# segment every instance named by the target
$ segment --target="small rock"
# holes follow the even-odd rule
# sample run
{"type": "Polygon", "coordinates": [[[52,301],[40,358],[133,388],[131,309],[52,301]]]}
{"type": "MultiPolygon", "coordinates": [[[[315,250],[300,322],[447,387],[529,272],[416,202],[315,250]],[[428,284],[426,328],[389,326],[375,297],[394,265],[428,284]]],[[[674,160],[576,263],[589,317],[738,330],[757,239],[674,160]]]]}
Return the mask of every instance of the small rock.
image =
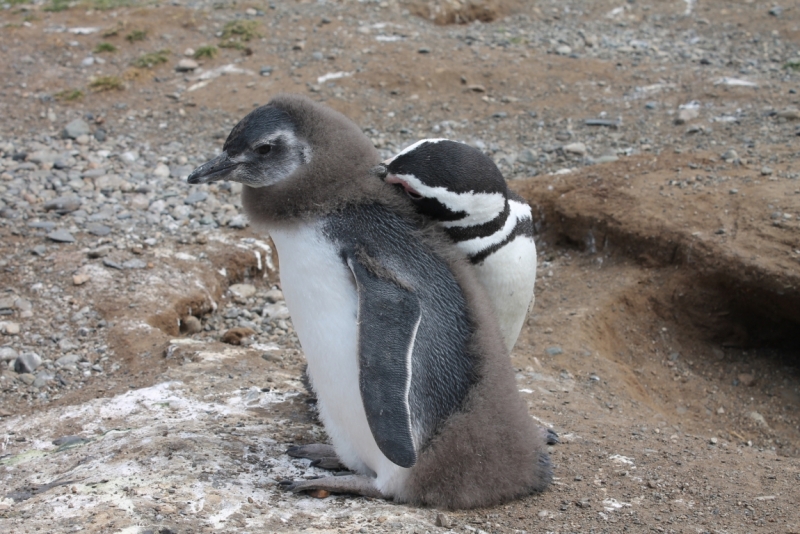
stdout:
{"type": "Polygon", "coordinates": [[[13,322],[0,322],[0,332],[6,335],[18,335],[20,332],[20,324],[13,322]]]}
{"type": "Polygon", "coordinates": [[[4,362],[16,360],[19,355],[13,348],[9,347],[0,347],[0,362],[4,362]]]}
{"type": "Polygon", "coordinates": [[[428,54],[431,52],[430,48],[424,47],[422,47],[418,49],[418,53],[421,54],[428,54]]]}
{"type": "Polygon", "coordinates": [[[73,237],[71,233],[65,230],[58,230],[48,233],[46,237],[53,241],[57,242],[66,243],[71,243],[75,242],[75,238],[73,237]]]}
{"type": "Polygon", "coordinates": [[[186,58],[180,60],[175,68],[176,72],[191,72],[198,68],[199,66],[198,62],[192,59],[186,58]]]}
{"type": "Polygon", "coordinates": [[[153,175],[159,178],[166,178],[170,176],[170,169],[166,164],[162,163],[158,163],[153,171],[153,175]]]}
{"type": "Polygon", "coordinates": [[[73,284],[77,286],[83,285],[91,279],[91,276],[85,273],[76,273],[73,277],[73,284]]]}
{"type": "Polygon", "coordinates": [[[563,151],[568,154],[572,154],[580,156],[586,155],[587,151],[586,145],[581,142],[574,142],[576,143],[571,143],[563,146],[563,151]]]}
{"type": "Polygon", "coordinates": [[[721,156],[722,160],[726,161],[727,162],[736,162],[740,160],[738,153],[733,149],[729,149],[721,156]]]}
{"type": "Polygon", "coordinates": [[[107,246],[101,246],[94,249],[90,249],[87,253],[87,256],[92,259],[95,259],[107,256],[111,249],[107,246]]]}
{"type": "Polygon", "coordinates": [[[769,11],[769,15],[777,17],[781,16],[783,12],[783,8],[780,6],[773,6],[769,11]]]}
{"type": "Polygon", "coordinates": [[[75,366],[81,359],[80,355],[76,354],[68,354],[57,359],[55,362],[56,367],[75,366]]]}
{"type": "Polygon", "coordinates": [[[436,516],[435,525],[439,527],[446,528],[451,528],[452,523],[450,518],[446,514],[439,512],[436,516]]]}
{"type": "Polygon", "coordinates": [[[99,223],[89,223],[85,228],[87,232],[93,235],[98,236],[105,236],[111,233],[111,228],[99,223]]]}
{"type": "Polygon", "coordinates": [[[545,351],[547,355],[552,356],[556,356],[562,354],[563,354],[563,349],[559,346],[551,346],[553,347],[548,347],[545,351]]]}
{"type": "Polygon", "coordinates": [[[279,289],[275,288],[268,291],[265,295],[266,300],[271,303],[282,302],[284,298],[282,291],[279,289]]]}
{"type": "Polygon", "coordinates": [[[709,441],[710,444],[715,445],[718,443],[718,439],[715,437],[711,437],[709,441]]]}
{"type": "Polygon", "coordinates": [[[228,222],[227,226],[231,228],[238,229],[243,229],[248,226],[248,222],[247,217],[241,214],[237,214],[228,222]]]}
{"type": "Polygon", "coordinates": [[[280,303],[271,304],[264,306],[262,313],[264,317],[274,320],[286,319],[290,317],[290,314],[288,309],[284,304],[280,303]]]}
{"type": "Polygon", "coordinates": [[[108,258],[104,258],[103,261],[103,265],[115,269],[122,270],[124,269],[123,265],[108,258]]]}
{"type": "Polygon", "coordinates": [[[776,116],[789,120],[800,120],[800,109],[794,108],[795,107],[790,107],[785,109],[778,112],[776,116]]]}
{"type": "Polygon", "coordinates": [[[58,197],[48,201],[43,204],[44,211],[51,211],[55,210],[58,214],[64,214],[72,212],[76,210],[81,206],[82,202],[79,197],[58,197]]]}
{"type": "Polygon", "coordinates": [[[767,166],[763,166],[760,171],[762,176],[769,176],[773,174],[773,170],[769,167],[767,166]]]}
{"type": "Polygon", "coordinates": [[[205,201],[208,197],[208,193],[204,191],[194,191],[187,196],[184,200],[184,203],[188,205],[194,205],[200,202],[205,201]]]}
{"type": "Polygon", "coordinates": [[[191,315],[181,319],[180,328],[180,332],[186,334],[191,335],[202,331],[202,324],[200,320],[196,317],[191,315]]]}
{"type": "Polygon", "coordinates": [[[270,76],[274,69],[274,67],[270,66],[262,66],[259,72],[261,76],[270,76]]]}
{"type": "Polygon", "coordinates": [[[530,165],[538,163],[538,159],[536,154],[533,150],[529,149],[524,149],[518,153],[517,162],[530,165]]]}
{"type": "Polygon", "coordinates": [[[755,411],[749,413],[749,417],[754,420],[754,421],[760,425],[769,427],[764,417],[759,413],[755,411]]]}
{"type": "Polygon", "coordinates": [[[675,124],[680,125],[684,124],[699,117],[699,113],[700,107],[698,102],[693,101],[687,104],[681,105],[676,119],[675,120],[675,124]]]}
{"type": "Polygon", "coordinates": [[[573,49],[569,46],[564,44],[557,47],[556,47],[555,51],[558,55],[562,55],[566,56],[571,54],[573,49]]]}
{"type": "Polygon", "coordinates": [[[147,263],[144,261],[137,258],[134,258],[123,263],[122,266],[125,269],[143,269],[147,267],[147,263]]]}
{"type": "Polygon", "coordinates": [[[88,136],[91,132],[89,125],[81,119],[75,119],[66,125],[63,133],[63,137],[67,138],[76,139],[82,135],[86,135],[88,136]]]}
{"type": "Polygon", "coordinates": [[[32,373],[42,364],[42,358],[37,353],[31,352],[21,354],[15,361],[14,366],[14,371],[21,374],[24,373],[32,373]]]}
{"type": "Polygon", "coordinates": [[[21,373],[18,378],[24,383],[27,385],[31,385],[35,382],[36,376],[31,373],[21,373]]]}
{"type": "Polygon", "coordinates": [[[755,382],[755,378],[753,374],[747,373],[743,373],[738,375],[738,379],[740,384],[746,387],[753,386],[755,382]]]}
{"type": "Polygon", "coordinates": [[[244,339],[253,335],[257,332],[249,328],[239,327],[229,329],[222,337],[221,340],[222,342],[234,345],[240,345],[244,339]]]}
{"type": "Polygon", "coordinates": [[[247,284],[234,284],[229,287],[229,290],[234,297],[241,299],[245,299],[250,297],[254,295],[256,291],[255,285],[247,284]]]}
{"type": "Polygon", "coordinates": [[[45,370],[42,370],[35,375],[35,380],[30,385],[36,388],[40,388],[44,386],[55,378],[55,375],[49,371],[45,370]]]}

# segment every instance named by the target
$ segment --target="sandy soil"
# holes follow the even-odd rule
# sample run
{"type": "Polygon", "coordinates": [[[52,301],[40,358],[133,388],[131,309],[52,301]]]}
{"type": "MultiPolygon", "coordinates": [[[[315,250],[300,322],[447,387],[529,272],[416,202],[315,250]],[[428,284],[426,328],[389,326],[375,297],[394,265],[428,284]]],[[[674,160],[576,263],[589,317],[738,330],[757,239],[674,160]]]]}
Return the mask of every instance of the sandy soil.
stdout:
{"type": "MultiPolygon", "coordinates": [[[[349,115],[388,154],[421,137],[446,135],[472,142],[483,139],[514,188],[535,207],[540,255],[536,303],[511,358],[532,415],[561,434],[562,443],[552,448],[556,479],[549,491],[493,509],[442,513],[338,496],[320,500],[283,494],[274,488],[276,478],[315,473],[281,455],[285,446],[324,438],[301,383],[302,353],[291,333],[273,336],[270,351],[212,343],[195,348],[181,332],[180,321],[191,314],[205,321],[233,301],[228,285],[245,281],[264,293],[279,282],[277,272],[266,267],[265,237],[248,230],[223,229],[139,251],[149,269],[79,286],[71,283],[87,252],[78,245],[58,248],[45,271],[26,259],[26,248],[45,239],[7,224],[0,229],[0,253],[7,258],[1,286],[27,296],[31,282],[46,276],[62,286],[69,310],[89,304],[111,325],[102,335],[117,369],[45,398],[17,383],[2,386],[0,471],[10,491],[0,503],[0,528],[9,532],[170,532],[333,531],[470,532],[800,532],[800,367],[800,203],[797,72],[789,65],[800,57],[800,6],[788,2],[777,17],[764,2],[705,0],[697,2],[350,2],[219,5],[146,5],[97,10],[82,4],[56,13],[23,3],[0,13],[2,141],[58,134],[66,122],[89,113],[112,134],[145,140],[156,148],[180,138],[188,155],[210,156],[239,117],[278,91],[303,92],[349,115]],[[174,72],[184,48],[217,43],[226,20],[257,20],[260,37],[198,61],[205,72],[228,64],[244,70],[202,83],[201,74],[174,72]],[[603,38],[643,29],[679,41],[692,34],[703,38],[683,59],[665,43],[659,51],[604,50],[603,38]],[[140,53],[170,48],[168,62],[150,69],[130,66],[140,53]],[[78,65],[103,40],[119,48],[102,64],[78,65]],[[119,76],[123,89],[93,93],[90,79],[100,75],[119,76]],[[51,440],[68,435],[92,437],[57,456],[51,440]],[[134,481],[124,467],[151,459],[155,475],[134,481]],[[700,116],[677,121],[680,105],[700,100],[700,116]],[[752,67],[743,52],[763,45],[762,66],[752,67]],[[563,28],[564,40],[539,38],[536,28],[563,28]],[[621,119],[614,127],[586,126],[585,118],[621,119]],[[29,460],[32,450],[56,458],[46,467],[29,460]],[[724,77],[756,81],[758,88],[718,82],[724,77]],[[103,30],[83,36],[60,29],[95,26],[103,30]],[[145,40],[129,42],[124,37],[137,28],[148,31],[145,40]],[[84,98],[71,101],[53,95],[75,88],[84,98]],[[204,448],[217,458],[197,472],[204,448]],[[331,72],[349,73],[331,83],[317,78],[331,72]],[[583,155],[564,148],[573,142],[585,143],[583,155]],[[536,158],[524,165],[524,149],[533,148],[536,158]],[[99,470],[73,474],[82,463],[99,470]],[[478,18],[478,26],[452,24],[478,18]]],[[[44,322],[58,310],[35,309],[44,322]]]]}

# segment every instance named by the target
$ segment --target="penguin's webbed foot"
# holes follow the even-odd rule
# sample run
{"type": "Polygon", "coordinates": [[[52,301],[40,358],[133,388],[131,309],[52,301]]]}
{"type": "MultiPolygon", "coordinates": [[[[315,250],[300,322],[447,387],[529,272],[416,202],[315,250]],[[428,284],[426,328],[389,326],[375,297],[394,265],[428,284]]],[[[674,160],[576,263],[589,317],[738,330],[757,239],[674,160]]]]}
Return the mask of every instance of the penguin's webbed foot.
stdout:
{"type": "Polygon", "coordinates": [[[310,444],[308,445],[294,446],[287,449],[287,454],[292,457],[312,460],[311,466],[331,470],[341,470],[346,468],[339,460],[334,449],[331,445],[323,444],[310,444]]]}
{"type": "Polygon", "coordinates": [[[324,490],[333,493],[342,493],[353,494],[367,497],[384,499],[386,497],[373,485],[373,479],[362,475],[346,475],[344,476],[334,476],[308,480],[287,480],[279,482],[279,485],[282,489],[296,493],[315,490],[324,490]]]}

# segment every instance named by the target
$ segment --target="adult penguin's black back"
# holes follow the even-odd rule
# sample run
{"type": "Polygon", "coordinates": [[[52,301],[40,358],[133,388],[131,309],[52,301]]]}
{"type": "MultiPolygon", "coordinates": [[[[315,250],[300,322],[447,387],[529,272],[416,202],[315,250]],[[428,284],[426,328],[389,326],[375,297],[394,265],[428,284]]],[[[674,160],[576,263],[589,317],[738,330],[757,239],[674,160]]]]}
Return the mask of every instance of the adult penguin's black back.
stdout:
{"type": "MultiPolygon", "coordinates": [[[[369,171],[380,159],[369,141],[353,123],[340,114],[304,97],[285,95],[250,113],[233,129],[220,155],[189,175],[190,184],[226,178],[243,182],[243,204],[252,221],[270,233],[279,253],[282,288],[309,365],[308,372],[317,396],[320,415],[335,450],[329,453],[357,474],[285,483],[289,490],[302,491],[316,488],[388,498],[398,501],[447,508],[489,506],[545,489],[551,477],[544,435],[537,430],[519,394],[496,320],[482,288],[458,252],[438,229],[425,224],[394,188],[372,177],[369,171]]],[[[312,457],[327,446],[306,446],[294,454],[312,457]]]]}

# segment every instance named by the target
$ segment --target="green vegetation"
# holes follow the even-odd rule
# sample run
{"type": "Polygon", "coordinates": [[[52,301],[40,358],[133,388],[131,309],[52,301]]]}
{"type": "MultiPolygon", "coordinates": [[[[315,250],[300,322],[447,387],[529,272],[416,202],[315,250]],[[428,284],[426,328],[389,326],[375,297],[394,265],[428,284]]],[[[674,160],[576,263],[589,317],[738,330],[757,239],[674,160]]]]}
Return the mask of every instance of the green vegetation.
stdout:
{"type": "Polygon", "coordinates": [[[139,41],[144,41],[148,32],[144,30],[134,30],[124,38],[131,43],[139,41]]]}
{"type": "Polygon", "coordinates": [[[53,12],[58,12],[66,10],[70,7],[70,0],[52,0],[49,4],[45,5],[43,9],[44,11],[53,12]]]}
{"type": "Polygon", "coordinates": [[[119,26],[114,28],[110,28],[104,31],[101,35],[105,38],[117,36],[119,33],[120,28],[119,26]]]}
{"type": "Polygon", "coordinates": [[[117,51],[117,48],[113,44],[106,42],[102,42],[97,45],[94,49],[94,53],[105,53],[103,52],[113,53],[117,51]]]}
{"type": "Polygon", "coordinates": [[[253,20],[236,20],[229,22],[224,26],[221,39],[220,47],[227,48],[234,48],[238,50],[244,48],[242,43],[261,36],[257,31],[258,22],[253,20]]]}
{"type": "Polygon", "coordinates": [[[81,99],[85,96],[82,90],[76,89],[68,89],[58,92],[54,96],[57,100],[66,101],[73,101],[81,99]]]}
{"type": "Polygon", "coordinates": [[[202,46],[197,49],[194,54],[194,59],[201,59],[205,58],[212,59],[218,54],[218,47],[211,45],[205,45],[207,46],[202,46]]]}
{"type": "Polygon", "coordinates": [[[792,60],[784,64],[784,69],[796,71],[800,71],[800,60],[792,60]]]}
{"type": "Polygon", "coordinates": [[[95,9],[102,10],[107,10],[130,6],[132,5],[132,0],[92,0],[91,4],[95,9]]]}
{"type": "Polygon", "coordinates": [[[170,51],[166,49],[144,54],[132,62],[132,66],[139,68],[151,68],[157,65],[167,62],[170,51]]]}
{"type": "Polygon", "coordinates": [[[89,87],[97,92],[101,92],[113,90],[123,90],[124,88],[123,82],[117,76],[103,76],[97,78],[90,82],[89,87]]]}

